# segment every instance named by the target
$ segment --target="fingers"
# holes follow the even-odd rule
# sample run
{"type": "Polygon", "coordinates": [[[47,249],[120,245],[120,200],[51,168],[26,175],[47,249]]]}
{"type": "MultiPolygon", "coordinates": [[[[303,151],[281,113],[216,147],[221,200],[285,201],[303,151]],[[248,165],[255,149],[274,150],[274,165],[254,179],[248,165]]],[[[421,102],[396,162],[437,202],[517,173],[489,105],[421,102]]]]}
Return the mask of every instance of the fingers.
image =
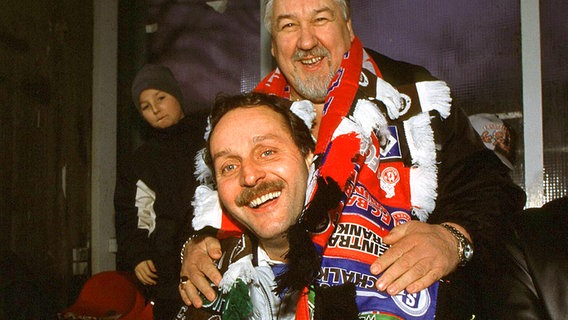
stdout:
{"type": "Polygon", "coordinates": [[[201,242],[206,246],[206,250],[210,257],[214,260],[220,259],[222,255],[221,247],[220,242],[217,238],[208,236],[208,237],[203,238],[201,242]]]}
{"type": "Polygon", "coordinates": [[[414,244],[408,241],[399,241],[407,235],[407,233],[413,229],[413,224],[421,222],[411,221],[398,226],[391,230],[388,235],[383,238],[383,242],[392,245],[384,254],[377,258],[375,262],[372,263],[371,268],[371,273],[377,275],[387,269],[407,252],[411,250],[414,244]]]}
{"type": "Polygon", "coordinates": [[[388,235],[383,238],[383,242],[387,244],[393,244],[395,243],[408,234],[413,228],[415,223],[419,223],[421,222],[414,221],[410,221],[401,225],[397,226],[390,231],[388,235]]]}
{"type": "Polygon", "coordinates": [[[146,260],[146,264],[150,272],[155,274],[157,271],[157,270],[152,260],[146,260]]]}
{"type": "MultiPolygon", "coordinates": [[[[406,286],[406,291],[411,294],[416,293],[425,289],[437,281],[438,281],[445,275],[443,275],[435,270],[437,269],[433,269],[424,276],[406,286]]],[[[399,286],[404,288],[404,282],[399,286]]],[[[411,281],[409,278],[409,282],[411,281]]]]}
{"type": "Polygon", "coordinates": [[[192,241],[186,245],[183,263],[181,269],[180,276],[185,276],[189,280],[184,284],[180,284],[179,288],[180,294],[186,304],[199,308],[202,306],[203,302],[199,293],[201,292],[206,299],[210,301],[214,301],[216,296],[215,290],[211,286],[211,282],[218,286],[222,277],[213,260],[221,257],[221,250],[219,240],[213,237],[205,237],[197,241],[192,241]]]}
{"type": "Polygon", "coordinates": [[[158,277],[156,273],[156,269],[152,261],[153,260],[146,260],[141,262],[135,267],[134,271],[136,276],[141,283],[145,285],[155,285],[157,284],[156,280],[158,277]]]}
{"type": "Polygon", "coordinates": [[[202,307],[203,303],[199,294],[199,292],[196,288],[190,281],[179,282],[178,290],[183,301],[189,306],[193,305],[194,307],[198,308],[202,307]]]}
{"type": "Polygon", "coordinates": [[[420,260],[415,264],[412,264],[413,258],[411,254],[407,254],[385,271],[381,276],[377,282],[377,288],[381,291],[385,291],[391,295],[395,295],[405,290],[409,293],[415,293],[421,291],[440,279],[443,275],[443,265],[432,264],[433,260],[427,258],[420,260]]]}
{"type": "Polygon", "coordinates": [[[431,225],[419,222],[409,222],[407,227],[398,230],[394,230],[405,225],[402,225],[393,229],[393,235],[390,239],[392,246],[371,265],[371,273],[377,275],[382,273],[376,284],[377,289],[393,295],[400,293],[404,289],[410,293],[415,293],[426,288],[455,269],[457,265],[457,253],[452,239],[447,237],[442,227],[438,225],[431,225]]]}

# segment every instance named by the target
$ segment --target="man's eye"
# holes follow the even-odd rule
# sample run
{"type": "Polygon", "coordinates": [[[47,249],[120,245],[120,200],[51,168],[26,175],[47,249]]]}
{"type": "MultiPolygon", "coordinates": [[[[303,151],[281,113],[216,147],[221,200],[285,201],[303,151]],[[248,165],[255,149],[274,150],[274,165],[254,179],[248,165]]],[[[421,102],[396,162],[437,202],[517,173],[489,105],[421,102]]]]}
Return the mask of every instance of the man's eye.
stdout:
{"type": "Polygon", "coordinates": [[[236,166],[234,164],[231,164],[223,166],[221,171],[224,175],[225,174],[229,173],[234,170],[236,166]]]}
{"type": "Polygon", "coordinates": [[[167,97],[164,95],[162,96],[158,96],[158,101],[162,101],[167,97]]]}
{"type": "Polygon", "coordinates": [[[291,22],[287,23],[284,23],[280,25],[280,30],[292,30],[295,26],[295,24],[291,22]]]}
{"type": "Polygon", "coordinates": [[[262,156],[265,157],[273,155],[275,153],[274,150],[266,150],[262,152],[262,156]]]}
{"type": "Polygon", "coordinates": [[[330,20],[326,17],[318,17],[315,19],[315,23],[318,25],[324,24],[325,23],[329,21],[330,20]]]}

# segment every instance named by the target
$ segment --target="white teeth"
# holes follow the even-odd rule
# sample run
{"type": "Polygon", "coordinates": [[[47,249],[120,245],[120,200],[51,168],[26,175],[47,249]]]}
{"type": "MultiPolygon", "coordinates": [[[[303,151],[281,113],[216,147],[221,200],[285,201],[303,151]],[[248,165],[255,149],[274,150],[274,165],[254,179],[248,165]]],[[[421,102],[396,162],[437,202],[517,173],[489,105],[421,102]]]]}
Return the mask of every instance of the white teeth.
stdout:
{"type": "Polygon", "coordinates": [[[281,195],[281,191],[275,191],[277,192],[272,192],[264,195],[251,201],[248,205],[250,208],[254,208],[259,206],[264,203],[268,201],[276,198],[280,196],[281,195]]]}
{"type": "Polygon", "coordinates": [[[322,57],[315,57],[313,58],[312,58],[308,60],[301,60],[301,63],[305,65],[315,64],[316,63],[322,60],[324,58],[322,57]]]}

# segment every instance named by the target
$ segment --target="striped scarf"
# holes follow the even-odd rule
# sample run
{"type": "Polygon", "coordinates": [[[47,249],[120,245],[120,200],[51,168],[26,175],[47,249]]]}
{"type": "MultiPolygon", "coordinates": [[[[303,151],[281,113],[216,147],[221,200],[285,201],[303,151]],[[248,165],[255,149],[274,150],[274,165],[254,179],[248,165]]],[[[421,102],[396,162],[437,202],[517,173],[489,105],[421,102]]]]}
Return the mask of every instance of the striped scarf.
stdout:
{"type": "MultiPolygon", "coordinates": [[[[444,119],[449,115],[451,99],[448,86],[441,81],[421,82],[395,88],[382,80],[379,68],[364,50],[359,40],[355,37],[328,89],[307,190],[306,206],[297,223],[289,232],[290,246],[287,272],[278,277],[278,291],[299,290],[303,293],[297,307],[297,319],[349,319],[373,315],[377,319],[434,319],[438,283],[416,294],[401,293],[394,296],[376,290],[375,285],[378,277],[370,273],[369,266],[389,247],[381,241],[394,227],[413,219],[426,220],[435,207],[437,183],[437,172],[434,134],[430,125],[430,111],[436,110],[444,119]]],[[[256,91],[290,98],[290,88],[279,69],[275,69],[257,85],[256,91]]],[[[220,235],[231,235],[241,230],[226,214],[211,226],[221,229],[220,235]]],[[[194,220],[194,226],[197,230],[207,224],[194,220]]],[[[196,217],[202,211],[196,207],[196,217]]],[[[203,203],[202,208],[211,208],[203,203]]]]}
{"type": "MultiPolygon", "coordinates": [[[[450,106],[449,89],[440,81],[420,83],[396,89],[382,80],[379,68],[365,52],[356,37],[329,86],[318,136],[312,173],[308,186],[307,204],[297,226],[291,229],[288,274],[279,277],[279,290],[289,288],[302,290],[304,294],[297,311],[298,319],[325,318],[333,313],[336,318],[343,306],[345,318],[355,316],[351,307],[342,301],[351,294],[352,286],[347,285],[344,292],[334,290],[327,294],[326,288],[355,283],[356,304],[359,316],[381,313],[396,319],[429,319],[434,318],[438,283],[414,295],[403,292],[392,297],[375,289],[376,277],[369,272],[369,265],[389,247],[381,241],[393,227],[413,219],[425,220],[434,207],[436,195],[436,180],[435,147],[428,112],[434,109],[447,117],[450,106]],[[305,250],[305,230],[316,247],[314,251],[305,250]],[[309,288],[316,292],[313,301],[309,302],[309,288]],[[329,306],[329,311],[317,309],[329,306]]],[[[280,72],[277,68],[257,86],[256,90],[289,98],[291,90],[280,72]]]]}

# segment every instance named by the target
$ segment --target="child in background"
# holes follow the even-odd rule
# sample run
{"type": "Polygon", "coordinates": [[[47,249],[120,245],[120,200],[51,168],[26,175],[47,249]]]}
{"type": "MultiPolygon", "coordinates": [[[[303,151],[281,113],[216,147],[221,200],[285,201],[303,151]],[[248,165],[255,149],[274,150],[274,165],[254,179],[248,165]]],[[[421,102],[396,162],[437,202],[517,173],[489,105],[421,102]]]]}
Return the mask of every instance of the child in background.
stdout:
{"type": "Polygon", "coordinates": [[[115,217],[118,246],[117,260],[119,269],[133,272],[137,278],[147,289],[148,296],[154,303],[154,319],[171,319],[176,315],[182,303],[177,289],[179,278],[180,260],[179,253],[184,242],[192,231],[191,227],[192,209],[191,202],[195,187],[195,180],[193,174],[193,161],[203,129],[195,125],[190,117],[187,109],[183,107],[183,97],[179,86],[171,71],[165,66],[147,64],[139,71],[132,84],[132,99],[138,111],[151,128],[153,136],[138,148],[123,165],[119,167],[115,192],[115,217]]]}

